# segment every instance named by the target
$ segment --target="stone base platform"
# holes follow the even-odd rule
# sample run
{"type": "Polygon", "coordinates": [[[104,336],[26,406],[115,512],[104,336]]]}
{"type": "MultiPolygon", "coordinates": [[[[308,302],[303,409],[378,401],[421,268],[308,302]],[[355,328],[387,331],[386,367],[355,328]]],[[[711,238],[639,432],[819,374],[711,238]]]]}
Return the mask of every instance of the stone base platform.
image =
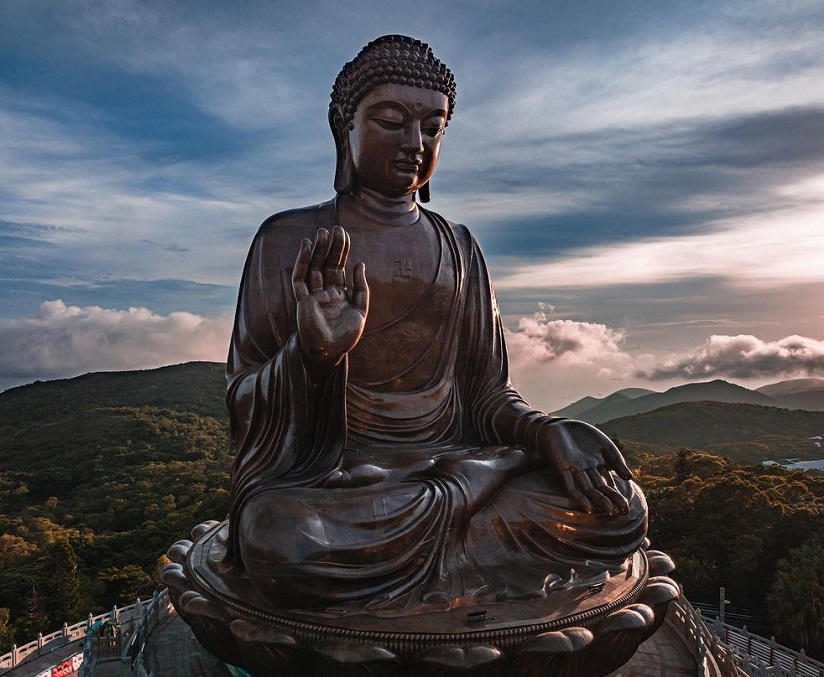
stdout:
{"type": "Polygon", "coordinates": [[[221,523],[210,522],[193,529],[193,541],[179,541],[168,552],[173,562],[161,574],[179,614],[192,628],[199,641],[219,658],[254,675],[405,675],[491,675],[526,676],[550,674],[604,677],[628,661],[640,644],[658,630],[670,601],[678,596],[678,588],[666,575],[674,568],[670,559],[658,551],[636,552],[625,572],[592,585],[583,584],[549,592],[546,597],[427,610],[410,615],[389,612],[342,609],[299,610],[278,608],[260,597],[245,578],[215,571],[214,563],[222,558],[221,523]]]}
{"type": "MultiPolygon", "coordinates": [[[[190,627],[175,612],[165,618],[150,636],[144,650],[147,669],[158,677],[230,677],[230,671],[197,642],[190,627]]],[[[672,625],[665,622],[654,635],[642,643],[632,658],[608,677],[692,677],[697,674],[697,663],[672,625]]],[[[16,677],[26,677],[29,673],[15,670],[12,674],[16,677]]]]}

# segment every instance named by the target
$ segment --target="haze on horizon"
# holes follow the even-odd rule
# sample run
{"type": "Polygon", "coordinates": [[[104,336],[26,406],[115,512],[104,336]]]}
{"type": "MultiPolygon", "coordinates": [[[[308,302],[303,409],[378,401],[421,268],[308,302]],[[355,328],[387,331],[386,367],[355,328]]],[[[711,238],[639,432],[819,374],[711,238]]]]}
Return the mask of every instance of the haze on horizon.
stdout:
{"type": "Polygon", "coordinates": [[[407,2],[250,2],[232,6],[212,0],[193,5],[179,1],[95,0],[61,3],[34,0],[0,5],[0,387],[94,371],[143,368],[196,359],[224,360],[238,283],[247,248],[259,223],[273,212],[330,198],[335,154],[326,119],[329,89],[341,65],[370,40],[384,33],[404,33],[426,41],[457,75],[458,99],[433,184],[433,209],[470,227],[487,255],[508,332],[514,382],[535,405],[552,411],[587,394],[600,397],[630,385],[662,390],[677,383],[722,378],[751,387],[787,378],[824,375],[824,6],[819,2],[674,1],[478,2],[407,2]]]}

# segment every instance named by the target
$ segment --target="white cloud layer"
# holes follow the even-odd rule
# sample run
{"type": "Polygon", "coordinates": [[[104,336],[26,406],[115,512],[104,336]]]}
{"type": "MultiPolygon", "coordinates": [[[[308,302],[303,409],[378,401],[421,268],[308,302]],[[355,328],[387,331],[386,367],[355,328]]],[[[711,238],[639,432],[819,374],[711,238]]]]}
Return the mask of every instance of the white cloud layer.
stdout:
{"type": "Polygon", "coordinates": [[[683,356],[674,357],[648,372],[642,372],[638,375],[652,380],[676,378],[684,378],[690,380],[726,376],[737,378],[750,378],[824,374],[824,341],[796,335],[789,336],[775,341],[763,341],[755,336],[742,334],[737,336],[713,335],[702,346],[683,356]]]}
{"type": "Polygon", "coordinates": [[[229,315],[205,317],[186,312],[173,312],[163,317],[146,308],[115,310],[92,306],[85,307],[67,306],[61,299],[42,303],[37,317],[0,321],[0,344],[4,345],[0,357],[0,377],[3,381],[67,377],[93,371],[122,370],[148,368],[194,360],[223,361],[226,357],[232,320],[229,315]]]}
{"type": "MultiPolygon", "coordinates": [[[[606,246],[582,248],[562,260],[521,266],[515,273],[496,279],[497,289],[546,289],[570,287],[598,287],[622,284],[646,284],[700,277],[726,277],[738,284],[757,287],[821,280],[821,258],[816,254],[824,251],[824,192],[809,197],[812,203],[791,209],[774,211],[767,216],[749,216],[717,223],[711,232],[663,238],[649,238],[606,246]]],[[[818,182],[808,180],[806,188],[819,187],[818,182]]]]}
{"type": "Polygon", "coordinates": [[[574,366],[587,365],[597,367],[606,373],[616,369],[624,372],[630,364],[630,358],[621,347],[626,335],[623,330],[611,328],[603,324],[577,321],[552,317],[552,307],[539,303],[539,309],[533,315],[520,318],[516,331],[507,331],[507,345],[514,365],[520,366],[524,363],[540,363],[555,362],[563,366],[574,366]]]}

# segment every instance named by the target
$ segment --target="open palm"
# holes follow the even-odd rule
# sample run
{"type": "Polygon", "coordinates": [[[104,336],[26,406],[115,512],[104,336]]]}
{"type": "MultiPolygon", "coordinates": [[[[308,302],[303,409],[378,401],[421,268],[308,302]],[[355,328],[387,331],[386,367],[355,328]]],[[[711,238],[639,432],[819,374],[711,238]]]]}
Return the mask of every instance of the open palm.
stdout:
{"type": "Polygon", "coordinates": [[[350,243],[348,234],[339,226],[335,226],[332,235],[325,229],[318,229],[314,243],[304,238],[297,257],[292,278],[293,291],[297,302],[297,318],[299,341],[303,358],[315,380],[323,380],[357,343],[363,333],[369,304],[369,291],[363,262],[356,265],[353,276],[353,289],[347,289],[345,268],[348,258],[350,243]]]}

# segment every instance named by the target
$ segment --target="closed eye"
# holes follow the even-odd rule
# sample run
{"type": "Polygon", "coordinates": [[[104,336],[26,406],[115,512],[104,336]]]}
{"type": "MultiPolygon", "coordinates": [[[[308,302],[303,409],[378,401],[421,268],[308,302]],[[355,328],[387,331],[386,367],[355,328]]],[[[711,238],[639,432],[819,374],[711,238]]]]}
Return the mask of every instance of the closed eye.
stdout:
{"type": "Polygon", "coordinates": [[[403,125],[402,121],[393,120],[385,118],[376,117],[372,117],[371,120],[375,122],[379,126],[385,129],[394,131],[402,129],[403,125]]]}

